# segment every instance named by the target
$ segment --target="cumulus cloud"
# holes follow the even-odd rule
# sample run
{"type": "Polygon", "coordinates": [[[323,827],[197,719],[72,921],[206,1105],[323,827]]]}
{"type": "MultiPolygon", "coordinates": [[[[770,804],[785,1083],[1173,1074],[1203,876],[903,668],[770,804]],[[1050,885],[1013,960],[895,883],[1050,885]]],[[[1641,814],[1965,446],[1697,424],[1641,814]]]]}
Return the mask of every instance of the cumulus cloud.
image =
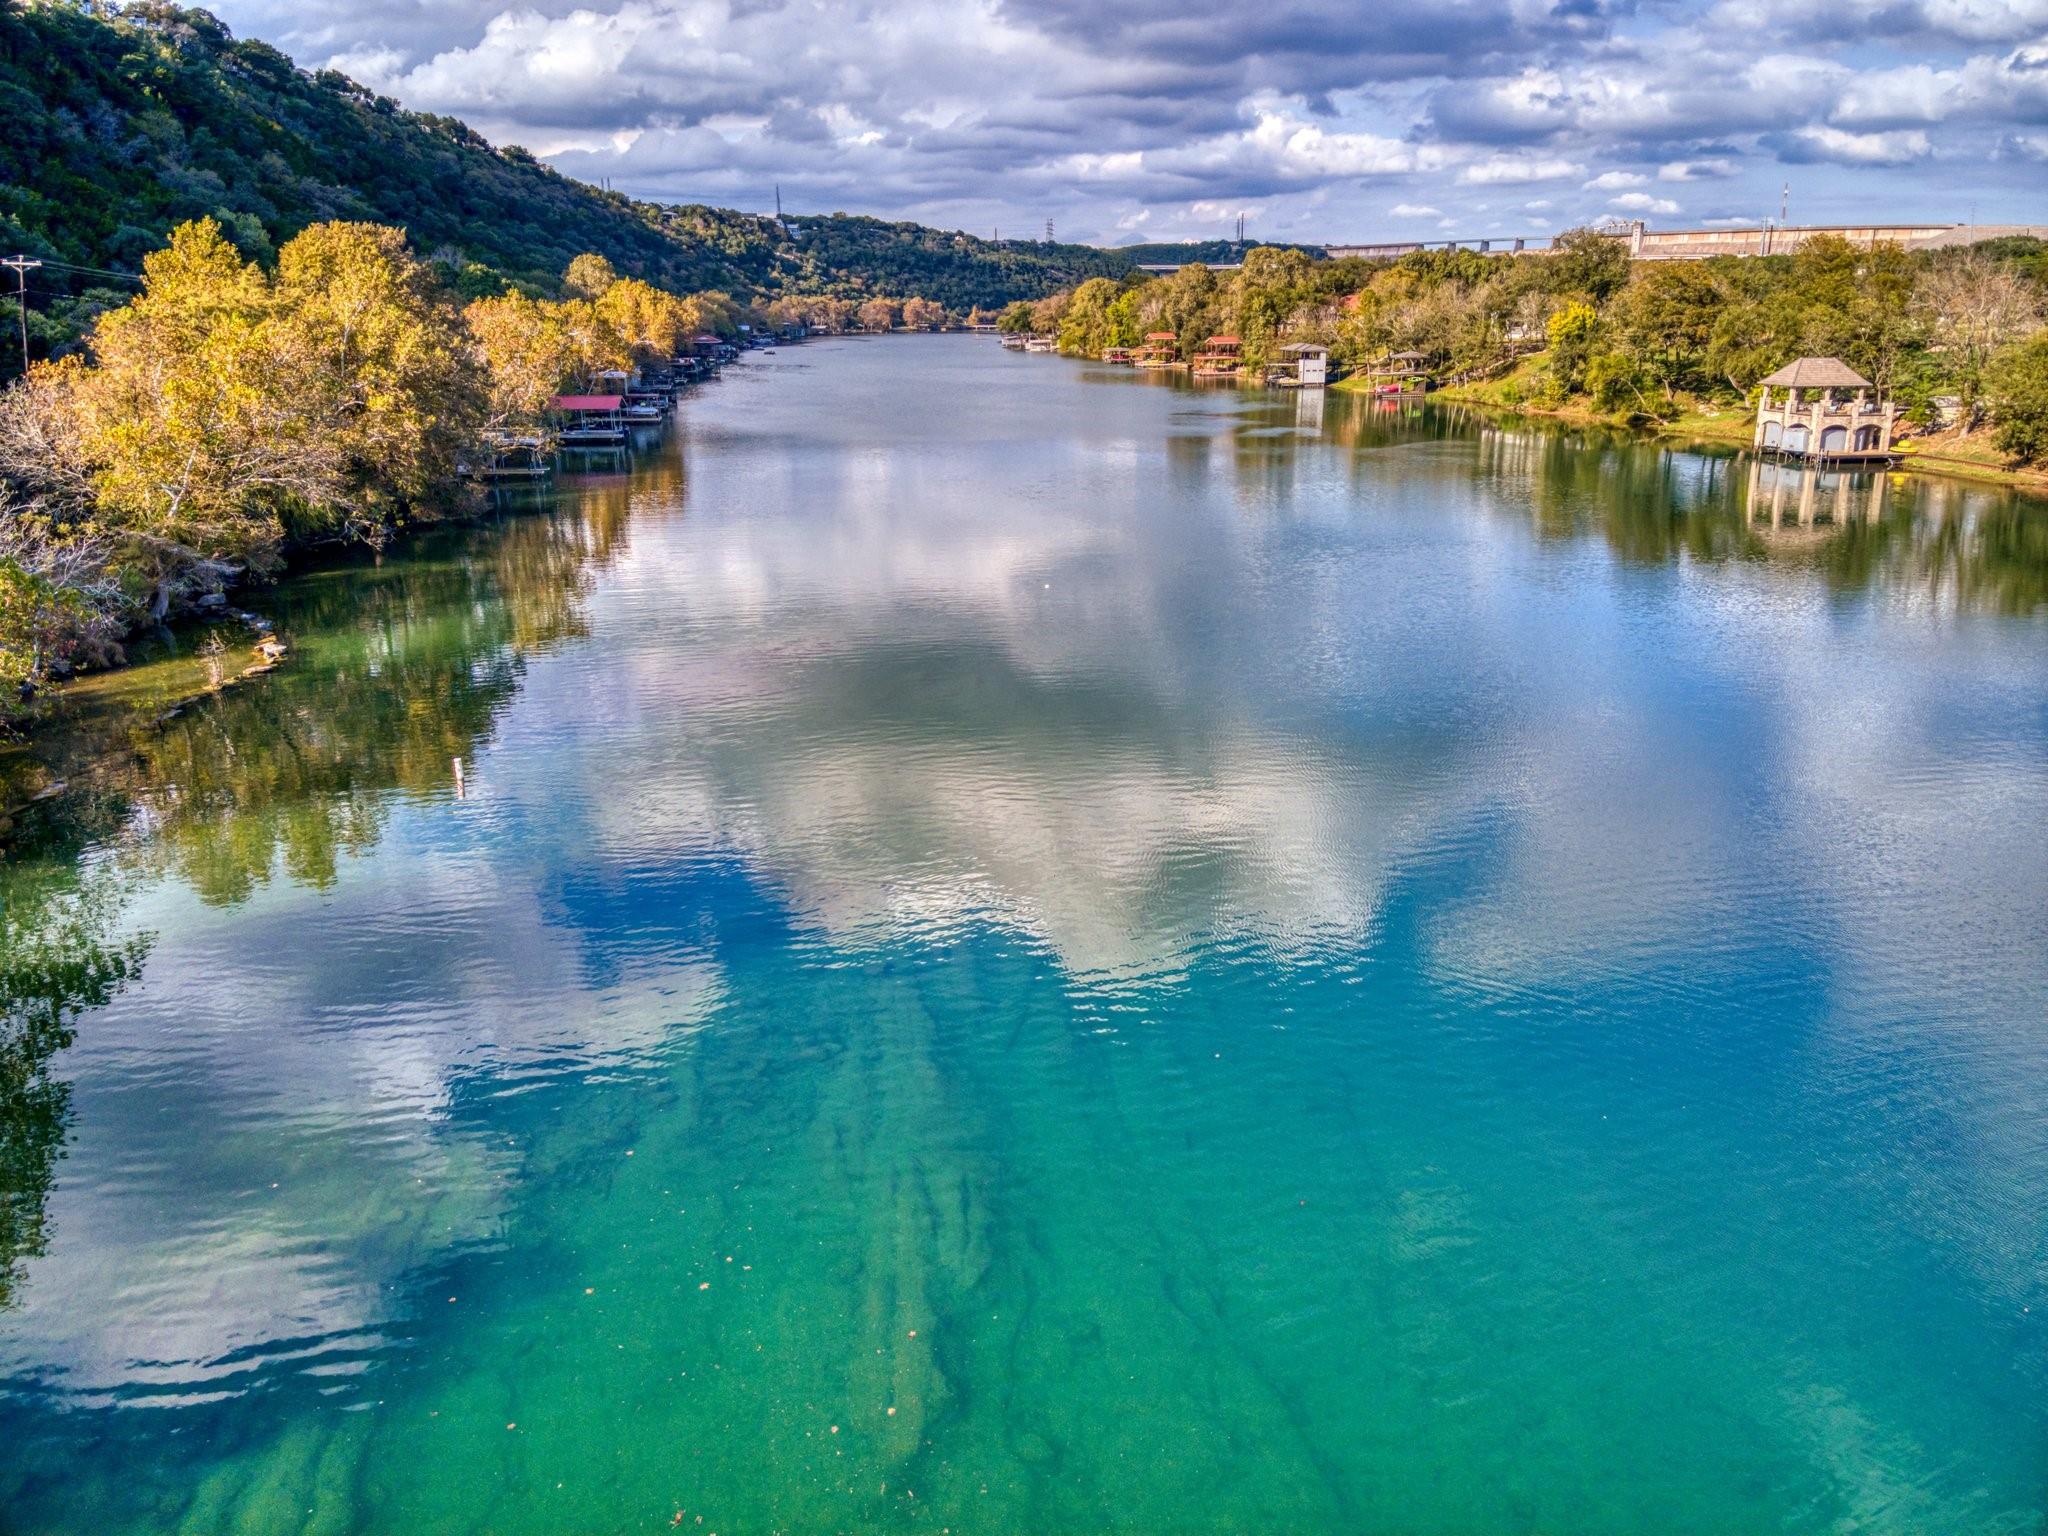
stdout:
{"type": "Polygon", "coordinates": [[[1566,159],[1536,155],[1506,155],[1502,154],[1468,164],[1459,171],[1458,180],[1467,185],[1519,184],[1562,179],[1582,174],[1584,166],[1566,159]]]}
{"type": "Polygon", "coordinates": [[[1924,158],[1931,153],[1931,144],[1926,132],[1917,130],[1865,133],[1850,132],[1827,125],[1815,125],[1801,130],[1793,137],[1809,151],[1809,158],[1855,165],[1897,165],[1924,158]]]}
{"type": "Polygon", "coordinates": [[[970,229],[1038,227],[1048,215],[1075,238],[1127,239],[1142,211],[1147,239],[1215,235],[1212,212],[1256,207],[1264,229],[1306,239],[1369,236],[1375,218],[1442,217],[1475,230],[1488,219],[1487,188],[1586,179],[1591,194],[1712,180],[1759,202],[1774,194],[1784,164],[1854,163],[1870,175],[1815,192],[1835,217],[1938,217],[1965,192],[1983,216],[2039,217],[2025,146],[2048,129],[2048,0],[1879,0],[1850,35],[1759,0],[1379,0],[1225,0],[1194,19],[1177,0],[482,0],[217,0],[231,26],[279,43],[307,66],[336,65],[411,107],[462,116],[495,141],[523,143],[567,172],[655,199],[766,208],[778,184],[789,208],[847,208],[970,229]],[[1938,155],[1950,170],[1936,189],[1913,170],[1938,155]]]}
{"type": "Polygon", "coordinates": [[[1658,179],[1667,182],[1687,182],[1731,177],[1736,174],[1736,166],[1732,159],[1721,157],[1704,159],[1667,162],[1658,169],[1658,179]]]}
{"type": "Polygon", "coordinates": [[[1653,213],[1664,215],[1674,214],[1680,211],[1680,205],[1672,200],[1637,192],[1617,196],[1610,201],[1610,207],[1630,212],[1653,213]]]}
{"type": "Polygon", "coordinates": [[[1433,206],[1407,203],[1397,203],[1388,210],[1391,215],[1397,217],[1434,217],[1441,216],[1442,210],[1433,206]]]}

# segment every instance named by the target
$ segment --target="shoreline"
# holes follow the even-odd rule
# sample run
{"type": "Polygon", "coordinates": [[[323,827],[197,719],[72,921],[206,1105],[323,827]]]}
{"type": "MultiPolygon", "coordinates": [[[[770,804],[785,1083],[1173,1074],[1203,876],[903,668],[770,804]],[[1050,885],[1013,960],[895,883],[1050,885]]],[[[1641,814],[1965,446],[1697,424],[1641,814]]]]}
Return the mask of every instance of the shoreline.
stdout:
{"type": "MultiPolygon", "coordinates": [[[[1448,386],[1421,397],[1510,415],[1551,420],[1570,426],[1597,427],[1634,433],[1647,440],[1662,439],[1707,443],[1744,449],[1752,448],[1752,416],[1730,412],[1725,419],[1691,412],[1669,422],[1633,421],[1624,416],[1569,404],[1552,407],[1504,401],[1485,394],[1483,386],[1448,386]]],[[[1975,458],[1940,452],[1938,439],[1932,448],[1922,447],[1923,439],[1908,439],[1900,445],[1898,460],[1885,468],[1885,472],[1928,474],[1998,486],[2041,497],[2048,497],[2048,466],[2010,468],[1975,458]]],[[[1354,380],[1342,380],[1329,387],[1350,394],[1372,393],[1354,380]]]]}

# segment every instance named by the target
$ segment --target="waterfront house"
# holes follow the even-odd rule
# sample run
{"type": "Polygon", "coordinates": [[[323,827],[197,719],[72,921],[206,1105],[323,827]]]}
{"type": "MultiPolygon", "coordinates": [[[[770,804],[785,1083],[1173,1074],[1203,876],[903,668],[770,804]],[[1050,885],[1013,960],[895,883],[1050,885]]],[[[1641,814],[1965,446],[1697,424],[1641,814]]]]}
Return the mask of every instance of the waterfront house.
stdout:
{"type": "Polygon", "coordinates": [[[1136,365],[1145,368],[1171,368],[1179,366],[1177,333],[1170,331],[1158,331],[1146,334],[1136,356],[1136,365]]]}
{"type": "Polygon", "coordinates": [[[1130,365],[1135,361],[1137,355],[1134,349],[1122,347],[1109,347],[1103,352],[1102,361],[1109,364],[1130,365]]]}
{"type": "Polygon", "coordinates": [[[1285,387],[1319,387],[1327,383],[1330,348],[1319,343],[1293,343],[1279,348],[1282,359],[1271,371],[1271,381],[1285,387]]]}
{"type": "Polygon", "coordinates": [[[1891,458],[1898,408],[1844,362],[1832,357],[1805,357],[1760,380],[1753,445],[1757,450],[1806,459],[1877,461],[1891,458]]]}
{"type": "Polygon", "coordinates": [[[1242,365],[1241,339],[1233,335],[1216,335],[1208,338],[1192,360],[1192,371],[1197,377],[1236,377],[1242,365]]]}

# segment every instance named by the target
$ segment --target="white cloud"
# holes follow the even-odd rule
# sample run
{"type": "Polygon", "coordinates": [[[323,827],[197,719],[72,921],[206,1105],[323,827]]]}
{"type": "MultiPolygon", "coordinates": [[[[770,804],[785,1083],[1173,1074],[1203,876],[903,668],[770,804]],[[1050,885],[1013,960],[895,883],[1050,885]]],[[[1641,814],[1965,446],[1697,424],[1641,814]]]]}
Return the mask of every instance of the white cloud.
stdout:
{"type": "Polygon", "coordinates": [[[1929,29],[1972,41],[2011,41],[2032,36],[2048,29],[2048,0],[1920,0],[1915,8],[1919,20],[1929,29]]]}
{"type": "Polygon", "coordinates": [[[2048,127],[2048,0],[1879,0],[1879,18],[1850,36],[1759,0],[1668,0],[1656,5],[1388,1],[1342,13],[1323,0],[1221,0],[1196,27],[1168,24],[1156,0],[435,0],[214,0],[230,26],[280,43],[309,66],[334,63],[410,107],[463,116],[494,142],[521,142],[573,174],[661,200],[763,208],[776,182],[792,208],[840,207],[973,229],[1038,225],[1049,215],[1077,238],[1115,239],[1136,211],[1157,209],[1151,233],[1183,233],[1178,213],[1197,201],[1259,205],[1266,227],[1309,240],[1351,235],[1376,216],[1482,219],[1473,192],[1592,176],[1592,194],[1720,179],[1761,206],[1781,175],[1771,160],[1831,159],[1897,174],[1835,189],[1840,213],[1931,215],[1964,188],[1986,217],[2039,218],[2022,141],[2048,127]],[[1910,167],[1936,154],[1952,172],[1934,206],[1910,167]],[[1392,200],[1439,215],[1388,215],[1392,200]]]}
{"type": "Polygon", "coordinates": [[[1403,202],[1393,205],[1389,211],[1393,217],[1418,217],[1441,216],[1442,210],[1433,206],[1403,202]]]}
{"type": "Polygon", "coordinates": [[[1733,160],[1717,157],[1705,159],[1673,161],[1660,166],[1657,179],[1667,182],[1687,182],[1730,177],[1737,173],[1733,160]]]}
{"type": "Polygon", "coordinates": [[[1896,165],[1927,157],[1932,152],[1928,134],[1918,129],[1870,133],[1853,133],[1825,125],[1817,125],[1800,130],[1796,137],[1811,149],[1818,158],[1853,164],[1878,165],[1896,165]]]}
{"type": "Polygon", "coordinates": [[[1498,154],[1466,166],[1458,173],[1458,182],[1469,185],[1518,184],[1560,179],[1581,175],[1584,169],[1581,164],[1565,159],[1538,156],[1498,154]]]}
{"type": "Polygon", "coordinates": [[[1680,205],[1671,199],[1660,198],[1644,193],[1626,193],[1610,200],[1610,206],[1625,211],[1670,215],[1680,212],[1680,205]]]}

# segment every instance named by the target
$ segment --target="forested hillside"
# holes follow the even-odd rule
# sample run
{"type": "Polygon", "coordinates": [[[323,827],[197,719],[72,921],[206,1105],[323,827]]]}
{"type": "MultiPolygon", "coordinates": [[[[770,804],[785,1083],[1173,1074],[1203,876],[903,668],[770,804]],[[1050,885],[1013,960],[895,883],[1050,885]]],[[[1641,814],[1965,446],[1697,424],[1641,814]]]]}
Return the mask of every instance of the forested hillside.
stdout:
{"type": "Polygon", "coordinates": [[[208,12],[147,0],[104,15],[65,0],[0,0],[0,247],[72,266],[37,272],[32,317],[35,351],[49,353],[80,333],[92,313],[133,293],[132,285],[104,273],[133,273],[179,222],[212,215],[246,256],[267,262],[284,242],[313,223],[344,218],[405,227],[413,246],[472,297],[514,286],[551,293],[570,258],[585,250],[603,254],[618,270],[680,293],[722,289],[745,299],[782,293],[923,296],[960,310],[1045,294],[1090,276],[1127,272],[1131,257],[1084,246],[991,242],[919,226],[837,215],[776,220],[707,207],[655,207],[563,177],[517,147],[496,148],[455,119],[410,112],[333,71],[306,73],[264,42],[236,38],[208,12]]]}

